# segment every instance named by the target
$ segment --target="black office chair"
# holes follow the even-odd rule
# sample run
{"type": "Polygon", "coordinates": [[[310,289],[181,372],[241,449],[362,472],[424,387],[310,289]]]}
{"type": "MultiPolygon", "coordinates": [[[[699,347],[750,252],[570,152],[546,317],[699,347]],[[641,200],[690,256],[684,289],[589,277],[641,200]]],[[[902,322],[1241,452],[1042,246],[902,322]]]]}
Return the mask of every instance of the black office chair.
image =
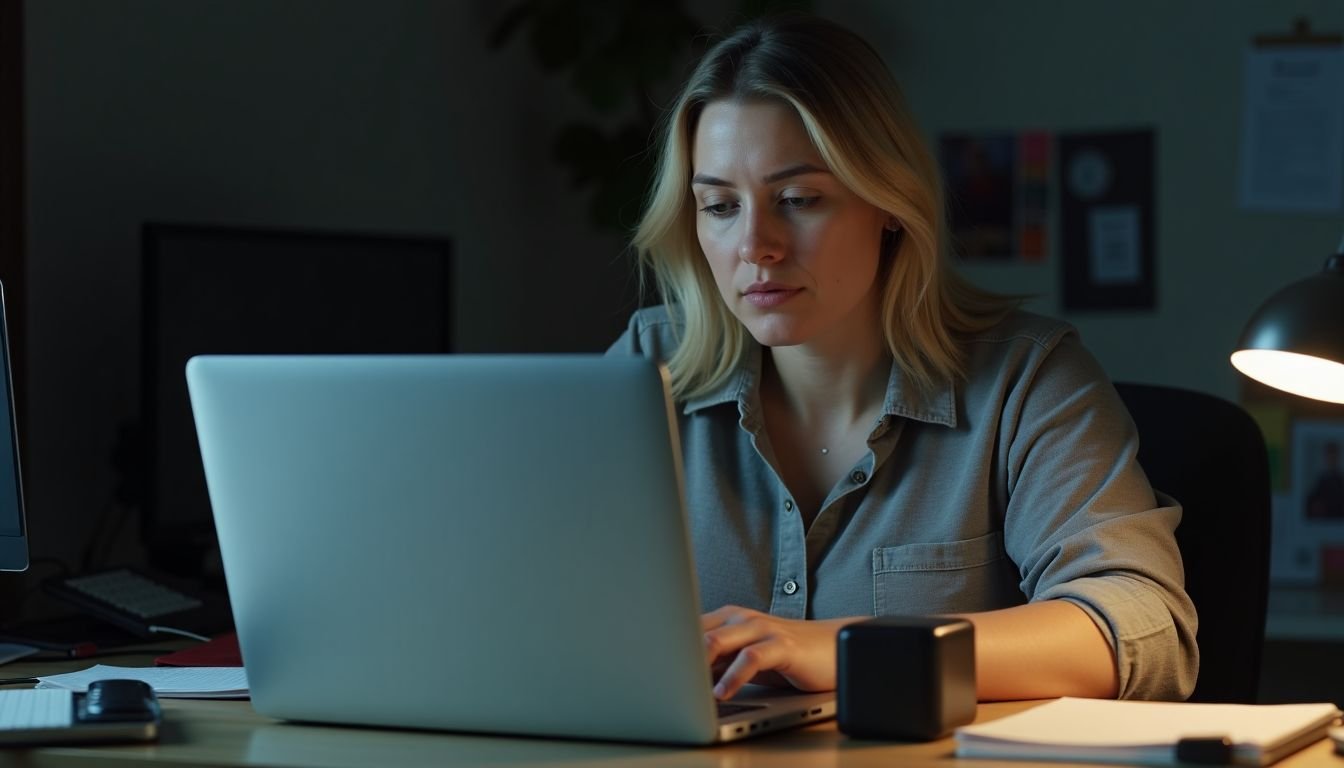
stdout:
{"type": "Polygon", "coordinates": [[[1199,614],[1200,673],[1191,701],[1250,703],[1256,702],[1261,663],[1268,592],[1271,494],[1267,451],[1259,427],[1242,408],[1214,396],[1176,388],[1132,383],[1116,383],[1116,388],[1133,417],[1140,436],[1139,461],[1154,487],[1180,500],[1185,511],[1176,535],[1184,563],[1187,590],[1199,614]]]}

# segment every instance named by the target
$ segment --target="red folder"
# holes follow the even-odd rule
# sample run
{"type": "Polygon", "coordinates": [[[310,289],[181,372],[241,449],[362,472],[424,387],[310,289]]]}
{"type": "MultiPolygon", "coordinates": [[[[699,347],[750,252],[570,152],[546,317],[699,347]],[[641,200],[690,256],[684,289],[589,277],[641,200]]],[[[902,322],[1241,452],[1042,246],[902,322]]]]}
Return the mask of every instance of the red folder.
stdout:
{"type": "Polygon", "coordinates": [[[160,666],[177,666],[224,667],[243,666],[241,654],[236,633],[230,632],[216,637],[204,643],[156,658],[155,663],[160,666]]]}

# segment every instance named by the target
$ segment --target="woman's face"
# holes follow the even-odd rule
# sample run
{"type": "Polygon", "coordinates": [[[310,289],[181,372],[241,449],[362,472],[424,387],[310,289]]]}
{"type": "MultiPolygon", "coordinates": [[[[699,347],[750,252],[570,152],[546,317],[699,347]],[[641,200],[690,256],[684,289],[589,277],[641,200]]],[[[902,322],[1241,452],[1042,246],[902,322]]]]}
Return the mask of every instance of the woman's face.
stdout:
{"type": "Polygon", "coordinates": [[[704,106],[692,141],[692,191],[697,209],[697,236],[724,302],[759,343],[768,346],[790,346],[828,339],[856,341],[852,335],[878,333],[880,289],[876,282],[883,229],[890,217],[846,188],[826,167],[796,112],[787,103],[716,101],[704,106]]]}

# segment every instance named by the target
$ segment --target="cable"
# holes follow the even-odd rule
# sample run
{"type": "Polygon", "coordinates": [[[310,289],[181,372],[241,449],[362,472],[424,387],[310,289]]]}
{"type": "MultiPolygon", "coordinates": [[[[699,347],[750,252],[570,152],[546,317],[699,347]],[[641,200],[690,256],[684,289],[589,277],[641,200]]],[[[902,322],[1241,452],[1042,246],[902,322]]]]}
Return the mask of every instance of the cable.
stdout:
{"type": "Polygon", "coordinates": [[[211,638],[185,630],[169,627],[154,625],[147,626],[149,632],[154,633],[173,634],[204,642],[208,642],[211,638]]]}

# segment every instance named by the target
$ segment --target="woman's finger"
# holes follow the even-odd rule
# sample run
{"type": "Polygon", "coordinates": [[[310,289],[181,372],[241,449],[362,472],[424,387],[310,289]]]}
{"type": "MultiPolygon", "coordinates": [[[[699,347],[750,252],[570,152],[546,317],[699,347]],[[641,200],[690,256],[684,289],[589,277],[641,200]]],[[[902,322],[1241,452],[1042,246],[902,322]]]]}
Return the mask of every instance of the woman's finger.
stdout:
{"type": "Polygon", "coordinates": [[[714,629],[734,621],[739,621],[750,615],[760,615],[755,611],[733,605],[727,605],[701,615],[702,630],[707,631],[714,629]]]}
{"type": "Polygon", "coordinates": [[[784,661],[785,651],[782,643],[772,638],[739,649],[733,661],[720,677],[713,690],[716,698],[723,700],[731,698],[746,684],[762,672],[775,668],[784,661]]]}
{"type": "Polygon", "coordinates": [[[757,616],[743,618],[739,621],[730,621],[704,633],[706,655],[711,665],[722,659],[730,657],[741,649],[769,637],[771,631],[771,621],[757,616]]]}

